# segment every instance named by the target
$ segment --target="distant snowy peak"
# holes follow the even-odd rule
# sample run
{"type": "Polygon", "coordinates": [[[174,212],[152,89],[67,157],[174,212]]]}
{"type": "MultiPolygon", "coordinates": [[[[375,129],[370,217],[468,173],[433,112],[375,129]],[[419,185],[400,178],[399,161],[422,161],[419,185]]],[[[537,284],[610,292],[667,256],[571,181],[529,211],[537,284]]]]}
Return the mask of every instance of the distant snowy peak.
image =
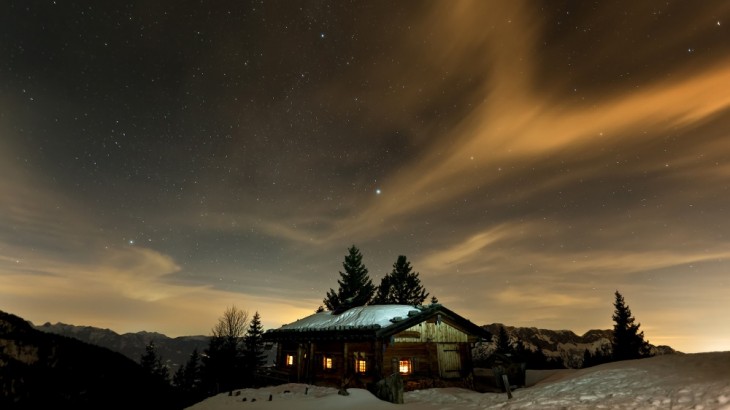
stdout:
{"type": "MultiPolygon", "coordinates": [[[[584,356],[586,351],[591,355],[606,356],[611,355],[613,331],[596,329],[590,330],[580,336],[569,330],[556,330],[540,329],[532,327],[516,327],[508,326],[498,323],[482,326],[494,335],[499,335],[500,327],[504,327],[509,337],[511,345],[516,345],[519,341],[530,351],[540,351],[548,358],[559,359],[566,368],[579,368],[583,366],[584,356]]],[[[495,351],[496,347],[494,341],[483,343],[477,346],[476,356],[488,356],[495,351]]],[[[658,346],[650,345],[652,354],[659,355],[678,353],[669,346],[658,346]]]]}

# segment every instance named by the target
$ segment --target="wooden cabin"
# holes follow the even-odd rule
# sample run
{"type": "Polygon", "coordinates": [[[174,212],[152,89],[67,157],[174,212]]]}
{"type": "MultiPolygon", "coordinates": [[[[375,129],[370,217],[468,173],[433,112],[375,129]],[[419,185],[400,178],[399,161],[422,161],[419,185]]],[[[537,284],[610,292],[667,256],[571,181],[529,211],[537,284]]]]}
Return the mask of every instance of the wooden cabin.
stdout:
{"type": "Polygon", "coordinates": [[[433,304],[428,306],[418,307],[399,305],[375,305],[356,307],[337,314],[328,311],[317,313],[265,333],[264,338],[277,344],[276,369],[287,374],[290,382],[296,382],[339,387],[344,384],[353,387],[367,387],[384,378],[397,372],[403,377],[406,390],[425,387],[453,385],[469,387],[463,382],[473,377],[472,349],[477,341],[490,339],[492,334],[439,304],[433,304]]]}

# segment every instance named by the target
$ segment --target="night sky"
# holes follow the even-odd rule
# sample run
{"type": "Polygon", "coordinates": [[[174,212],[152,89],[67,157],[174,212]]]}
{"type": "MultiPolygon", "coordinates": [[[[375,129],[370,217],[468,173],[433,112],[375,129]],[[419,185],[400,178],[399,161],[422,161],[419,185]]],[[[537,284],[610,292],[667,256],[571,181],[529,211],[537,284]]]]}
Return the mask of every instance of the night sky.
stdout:
{"type": "Polygon", "coordinates": [[[110,328],[118,332],[157,331],[172,336],[207,333],[230,304],[261,315],[266,329],[312,314],[337,281],[348,246],[358,246],[375,285],[401,254],[408,257],[426,289],[446,306],[478,324],[495,323],[577,331],[612,327],[614,292],[619,289],[651,344],[666,344],[686,352],[730,350],[730,2],[724,1],[187,1],[172,0],[113,2],[8,0],[0,3],[0,309],[40,324],[49,321],[110,328]]]}

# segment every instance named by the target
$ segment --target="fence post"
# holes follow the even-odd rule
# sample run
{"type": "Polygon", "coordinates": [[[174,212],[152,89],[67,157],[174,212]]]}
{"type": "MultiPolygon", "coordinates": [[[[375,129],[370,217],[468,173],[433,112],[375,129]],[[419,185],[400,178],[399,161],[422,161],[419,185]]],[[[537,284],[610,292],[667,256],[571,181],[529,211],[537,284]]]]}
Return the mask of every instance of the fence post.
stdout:
{"type": "Polygon", "coordinates": [[[506,374],[502,374],[502,380],[506,391],[508,396],[508,399],[512,399],[512,397],[510,385],[508,380],[508,376],[506,374]]]}

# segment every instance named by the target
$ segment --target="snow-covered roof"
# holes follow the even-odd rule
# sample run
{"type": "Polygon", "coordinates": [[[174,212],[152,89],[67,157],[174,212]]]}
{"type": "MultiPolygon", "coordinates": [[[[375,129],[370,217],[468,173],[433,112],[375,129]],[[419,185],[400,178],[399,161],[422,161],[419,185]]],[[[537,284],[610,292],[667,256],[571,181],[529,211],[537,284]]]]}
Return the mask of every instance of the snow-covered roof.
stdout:
{"type": "Polygon", "coordinates": [[[413,306],[407,305],[372,305],[352,308],[338,314],[328,311],[320,312],[298,320],[292,323],[282,326],[279,330],[311,330],[315,331],[319,330],[360,329],[373,329],[384,328],[394,324],[400,319],[404,319],[408,318],[410,313],[414,312],[420,314],[421,310],[413,306]]]}

